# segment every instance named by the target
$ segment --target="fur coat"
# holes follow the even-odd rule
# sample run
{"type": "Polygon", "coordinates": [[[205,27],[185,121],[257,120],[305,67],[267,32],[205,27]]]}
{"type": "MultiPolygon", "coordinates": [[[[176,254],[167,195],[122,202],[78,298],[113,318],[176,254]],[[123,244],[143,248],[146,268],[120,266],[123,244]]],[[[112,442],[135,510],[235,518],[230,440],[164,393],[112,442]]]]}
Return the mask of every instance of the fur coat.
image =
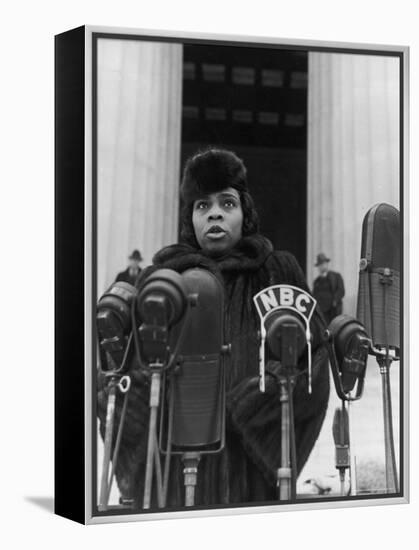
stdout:
{"type": "MultiPolygon", "coordinates": [[[[251,298],[260,290],[274,284],[289,284],[308,290],[302,271],[293,255],[282,251],[274,251],[270,242],[259,234],[241,239],[233,251],[224,257],[213,259],[191,246],[179,244],[166,247],[156,254],[152,267],[145,270],[137,286],[155,269],[163,267],[173,269],[180,273],[191,267],[205,268],[220,276],[225,288],[225,341],[232,344],[231,360],[226,377],[227,396],[226,411],[226,444],[221,454],[202,456],[199,466],[195,505],[226,505],[237,503],[273,501],[277,499],[276,471],[280,464],[281,448],[281,413],[279,397],[279,388],[274,369],[267,372],[265,394],[259,391],[258,363],[259,347],[258,337],[259,319],[251,298]]],[[[312,394],[308,394],[306,364],[304,357],[299,366],[301,374],[297,379],[293,395],[298,474],[306,461],[317,438],[325,416],[329,395],[329,378],[327,353],[321,342],[323,322],[317,311],[311,322],[312,340],[312,394]]],[[[116,473],[119,490],[124,498],[133,498],[137,508],[142,502],[148,423],[149,380],[148,375],[133,367],[130,373],[132,381],[116,473]]],[[[180,508],[184,503],[183,466],[179,457],[172,457],[167,507],[180,508]]],[[[107,392],[100,378],[98,397],[98,412],[101,435],[104,436],[107,392]]],[[[116,422],[118,424],[122,401],[117,401],[116,422]]]]}

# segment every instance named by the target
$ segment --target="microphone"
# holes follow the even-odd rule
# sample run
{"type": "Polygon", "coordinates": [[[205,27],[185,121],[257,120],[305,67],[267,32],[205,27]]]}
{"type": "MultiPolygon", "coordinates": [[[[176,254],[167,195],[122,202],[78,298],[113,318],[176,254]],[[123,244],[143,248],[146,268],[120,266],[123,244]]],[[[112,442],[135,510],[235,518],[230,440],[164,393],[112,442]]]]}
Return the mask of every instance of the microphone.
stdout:
{"type": "Polygon", "coordinates": [[[161,396],[161,386],[162,374],[170,368],[176,355],[176,350],[170,348],[170,338],[178,322],[183,318],[182,327],[185,323],[185,313],[187,305],[186,292],[181,274],[169,269],[158,269],[147,278],[139,290],[135,304],[138,322],[133,308],[132,315],[135,322],[134,337],[138,359],[142,368],[146,367],[151,374],[150,383],[149,405],[150,409],[143,501],[143,508],[147,509],[151,507],[153,474],[154,468],[157,485],[157,498],[159,507],[163,507],[165,502],[167,489],[169,460],[166,456],[165,473],[163,482],[158,445],[157,427],[161,396]],[[141,347],[138,341],[138,335],[141,342],[141,347]]]}
{"type": "Polygon", "coordinates": [[[136,300],[136,306],[137,314],[141,323],[139,329],[139,336],[142,343],[141,354],[147,364],[158,364],[162,366],[166,363],[169,351],[169,328],[174,325],[184,316],[187,302],[186,297],[186,289],[181,275],[171,269],[159,269],[149,276],[138,293],[136,300]]]}
{"type": "Polygon", "coordinates": [[[114,282],[98,301],[96,320],[101,356],[101,368],[107,370],[118,370],[121,366],[126,347],[126,339],[131,329],[131,305],[136,295],[137,291],[135,287],[128,283],[124,282],[114,282]]]}
{"type": "Polygon", "coordinates": [[[292,310],[283,309],[274,311],[268,314],[265,320],[266,340],[270,353],[273,357],[281,362],[282,367],[291,369],[295,367],[301,354],[302,354],[307,344],[306,337],[306,330],[303,323],[300,319],[292,310]]]}
{"type": "Polygon", "coordinates": [[[260,354],[259,358],[260,370],[260,391],[265,392],[265,360],[266,352],[275,359],[281,362],[281,366],[291,375],[297,364],[299,358],[307,347],[308,353],[308,370],[309,392],[311,394],[311,333],[309,324],[317,302],[312,296],[300,288],[289,285],[273,285],[262,290],[253,297],[254,303],[260,319],[260,354]]]}
{"type": "Polygon", "coordinates": [[[363,391],[370,341],[365,329],[359,321],[348,315],[342,314],[333,319],[328,328],[329,344],[329,354],[331,361],[332,373],[338,395],[342,400],[354,400],[360,398],[363,391]],[[350,393],[354,388],[356,384],[356,392],[354,397],[349,396],[350,393]]]}
{"type": "Polygon", "coordinates": [[[218,452],[224,446],[225,406],[224,355],[228,350],[228,346],[224,346],[224,293],[223,286],[215,275],[205,269],[193,268],[182,273],[182,281],[189,296],[190,306],[185,326],[174,331],[174,339],[180,340],[177,356],[177,365],[172,373],[170,390],[173,400],[172,453],[183,453],[187,451],[208,452],[218,452]],[[183,335],[179,334],[183,330],[183,335]]]}
{"type": "MultiPolygon", "coordinates": [[[[224,293],[222,284],[215,275],[204,269],[194,268],[186,270],[181,276],[183,285],[188,296],[188,309],[184,322],[173,327],[171,334],[174,349],[175,367],[166,371],[164,390],[167,389],[167,397],[163,399],[163,405],[167,405],[167,411],[162,410],[160,428],[160,448],[166,455],[165,472],[163,486],[163,503],[168,486],[170,455],[180,455],[184,466],[185,506],[192,506],[195,502],[195,492],[198,481],[198,465],[203,454],[219,453],[225,445],[225,368],[223,355],[229,351],[229,346],[223,345],[224,331],[224,293]],[[167,439],[166,449],[161,446],[165,431],[167,439]]],[[[149,499],[143,501],[148,505],[149,499]]]]}
{"type": "Polygon", "coordinates": [[[398,210],[394,207],[383,202],[372,207],[364,217],[362,228],[362,237],[357,310],[357,317],[364,325],[367,332],[371,337],[373,345],[373,352],[385,348],[393,349],[398,356],[400,349],[400,215],[398,210]]]}
{"type": "Polygon", "coordinates": [[[119,376],[128,370],[127,363],[127,358],[130,347],[131,337],[131,308],[137,292],[135,287],[125,282],[114,282],[100,299],[97,306],[96,323],[98,332],[100,367],[102,371],[106,371],[105,375],[108,379],[107,390],[107,400],[103,458],[99,500],[99,510],[107,510],[110,490],[118,455],[120,436],[124,424],[125,406],[122,410],[116,440],[114,436],[114,425],[117,387],[126,396],[130,386],[130,376],[119,376]],[[109,477],[109,468],[112,460],[113,467],[109,477]],[[111,449],[114,444],[113,456],[111,458],[111,449]]]}
{"type": "Polygon", "coordinates": [[[278,378],[278,390],[281,409],[281,453],[280,462],[276,471],[278,494],[280,500],[296,500],[296,482],[297,462],[294,418],[293,391],[296,378],[298,373],[297,368],[300,357],[307,348],[308,368],[308,390],[311,394],[311,343],[310,320],[316,305],[316,300],[309,294],[300,288],[289,285],[274,285],[262,290],[253,297],[254,303],[260,319],[260,382],[259,387],[261,392],[265,392],[265,355],[276,363],[278,378]]]}
{"type": "Polygon", "coordinates": [[[385,451],[386,483],[388,492],[397,492],[398,483],[393,430],[390,379],[389,371],[393,360],[398,360],[400,355],[400,215],[396,207],[382,203],[374,206],[368,211],[363,220],[357,316],[364,324],[373,341],[369,352],[376,357],[382,380],[382,389],[385,451]]]}

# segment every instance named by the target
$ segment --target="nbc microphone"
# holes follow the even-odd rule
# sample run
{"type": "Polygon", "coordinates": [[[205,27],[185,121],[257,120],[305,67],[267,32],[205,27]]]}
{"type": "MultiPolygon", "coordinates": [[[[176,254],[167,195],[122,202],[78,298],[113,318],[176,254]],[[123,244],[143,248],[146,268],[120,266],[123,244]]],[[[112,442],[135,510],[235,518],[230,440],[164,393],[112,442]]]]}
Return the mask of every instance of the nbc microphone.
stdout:
{"type": "Polygon", "coordinates": [[[289,285],[274,285],[264,289],[255,295],[253,299],[260,321],[260,391],[265,392],[265,356],[268,360],[267,367],[272,361],[277,369],[279,388],[279,400],[281,404],[281,455],[277,470],[277,480],[278,496],[280,500],[296,500],[296,481],[297,463],[293,403],[293,390],[298,373],[298,364],[300,358],[307,348],[308,370],[308,390],[311,394],[311,343],[310,320],[316,305],[315,299],[309,294],[300,288],[289,285]]]}
{"type": "Polygon", "coordinates": [[[303,352],[307,344],[306,337],[306,329],[303,323],[297,315],[291,310],[279,310],[271,313],[265,318],[266,340],[270,354],[275,359],[281,361],[283,368],[288,368],[292,369],[296,367],[299,357],[303,352]]]}
{"type": "Polygon", "coordinates": [[[264,289],[255,295],[253,299],[260,321],[260,391],[265,392],[265,356],[267,352],[273,359],[281,361],[284,368],[288,370],[289,375],[295,367],[301,354],[307,349],[308,361],[308,389],[311,394],[311,342],[310,321],[316,305],[316,300],[309,294],[300,288],[289,285],[274,285],[264,289]]]}

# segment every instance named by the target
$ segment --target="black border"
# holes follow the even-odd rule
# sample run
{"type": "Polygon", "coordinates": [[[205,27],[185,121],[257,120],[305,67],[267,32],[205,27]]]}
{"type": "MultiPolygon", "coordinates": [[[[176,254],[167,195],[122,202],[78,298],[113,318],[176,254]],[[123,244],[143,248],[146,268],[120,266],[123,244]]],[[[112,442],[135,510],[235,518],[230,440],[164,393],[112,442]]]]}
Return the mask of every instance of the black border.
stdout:
{"type": "Polygon", "coordinates": [[[55,452],[55,501],[54,505],[55,513],[85,524],[85,370],[85,293],[84,278],[85,212],[84,203],[85,181],[85,27],[80,27],[55,36],[55,256],[55,452]]]}
{"type": "MultiPolygon", "coordinates": [[[[308,53],[313,51],[320,52],[394,57],[399,59],[399,87],[400,109],[399,128],[400,136],[399,163],[400,171],[399,188],[401,223],[402,229],[400,233],[401,267],[400,325],[402,349],[404,345],[404,200],[403,186],[404,174],[404,68],[405,52],[394,50],[381,50],[364,48],[360,49],[341,46],[310,46],[240,41],[230,41],[225,39],[187,38],[104,32],[92,32],[92,197],[92,329],[92,343],[96,342],[95,315],[97,299],[97,148],[97,43],[100,38],[125,40],[137,40],[155,42],[225,46],[247,47],[304,51],[308,53]]],[[[227,506],[219,505],[190,507],[187,511],[208,510],[224,510],[270,506],[292,505],[298,509],[299,504],[316,503],[353,502],[369,500],[392,499],[404,496],[404,378],[403,374],[404,354],[401,348],[399,370],[400,397],[399,408],[399,491],[391,494],[377,494],[340,497],[300,498],[296,501],[273,501],[232,504],[227,506]]],[[[97,499],[97,442],[96,397],[97,373],[94,367],[92,379],[92,478],[91,482],[92,498],[92,517],[108,517],[126,515],[170,514],[174,512],[185,511],[184,507],[167,510],[136,510],[110,509],[105,512],[99,512],[96,505],[97,499]]],[[[92,366],[97,364],[96,346],[92,344],[92,366]]]]}

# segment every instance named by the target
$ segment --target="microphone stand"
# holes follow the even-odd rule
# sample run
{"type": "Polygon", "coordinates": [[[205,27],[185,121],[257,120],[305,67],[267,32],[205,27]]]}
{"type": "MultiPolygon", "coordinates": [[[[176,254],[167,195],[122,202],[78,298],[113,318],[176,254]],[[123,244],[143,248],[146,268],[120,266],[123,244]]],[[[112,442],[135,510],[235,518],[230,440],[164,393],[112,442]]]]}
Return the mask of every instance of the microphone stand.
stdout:
{"type": "Polygon", "coordinates": [[[280,392],[281,414],[281,461],[280,466],[277,470],[277,483],[279,500],[290,500],[295,499],[296,493],[296,470],[294,446],[295,444],[295,437],[293,417],[293,405],[292,401],[296,375],[297,357],[297,347],[298,327],[291,323],[282,325],[280,329],[281,333],[280,337],[282,345],[281,364],[279,376],[280,392]]]}
{"type": "Polygon", "coordinates": [[[350,445],[351,445],[350,452],[349,478],[350,484],[350,496],[357,496],[358,486],[357,470],[356,455],[356,446],[354,443],[354,439],[351,433],[351,429],[352,423],[351,424],[352,413],[352,409],[354,401],[349,400],[347,409],[348,415],[348,426],[350,445]]]}
{"type": "MultiPolygon", "coordinates": [[[[122,374],[131,340],[130,338],[126,349],[124,355],[121,368],[112,371],[108,374],[109,378],[108,385],[109,390],[107,404],[106,422],[104,444],[104,453],[102,465],[100,491],[98,508],[99,512],[108,510],[108,504],[119,451],[120,444],[126,411],[128,394],[131,383],[130,377],[122,374]],[[118,430],[112,458],[111,453],[114,430],[116,395],[117,388],[125,395],[124,402],[119,422],[118,430]],[[112,463],[111,473],[109,474],[111,459],[112,463]]],[[[117,367],[111,355],[107,352],[107,360],[110,365],[117,367]]]]}
{"type": "Polygon", "coordinates": [[[98,507],[99,511],[106,511],[108,508],[108,504],[119,451],[127,404],[128,393],[131,384],[131,380],[129,376],[120,376],[112,374],[108,384],[109,390],[107,406],[106,425],[104,443],[104,454],[103,458],[101,479],[99,503],[98,507]],[[109,471],[111,460],[111,452],[114,429],[115,410],[116,398],[116,389],[118,388],[125,395],[123,407],[121,414],[112,460],[112,466],[110,476],[109,471]]]}
{"type": "Polygon", "coordinates": [[[376,358],[380,371],[382,383],[383,409],[385,449],[385,459],[386,479],[387,493],[398,492],[398,484],[396,468],[393,427],[392,422],[392,405],[391,398],[390,375],[390,369],[393,359],[387,346],[385,355],[377,355],[376,358]]]}
{"type": "Polygon", "coordinates": [[[290,402],[292,398],[292,387],[289,376],[280,376],[279,380],[280,386],[281,418],[281,464],[277,471],[277,484],[279,495],[279,500],[291,500],[292,496],[295,491],[293,487],[293,465],[291,462],[291,431],[295,428],[291,425],[290,402]]]}
{"type": "Polygon", "coordinates": [[[388,493],[398,492],[398,484],[396,466],[392,417],[391,391],[390,382],[390,369],[393,359],[389,348],[386,318],[387,314],[387,295],[389,291],[389,287],[393,284],[393,276],[390,268],[385,268],[380,278],[380,282],[383,288],[383,306],[384,316],[385,346],[385,353],[380,352],[376,353],[376,359],[379,366],[382,382],[383,409],[384,429],[385,451],[386,484],[388,493]]]}
{"type": "Polygon", "coordinates": [[[194,506],[195,502],[195,488],[197,484],[198,464],[200,460],[201,456],[199,452],[185,452],[182,456],[182,461],[184,464],[184,468],[183,472],[184,474],[185,496],[185,506],[189,507],[194,506]]]}
{"type": "MultiPolygon", "coordinates": [[[[340,482],[341,496],[344,497],[346,492],[345,489],[345,479],[346,469],[351,469],[351,465],[349,439],[349,419],[344,399],[342,401],[341,408],[336,408],[333,423],[333,436],[335,444],[335,465],[339,472],[340,482]]],[[[352,475],[351,477],[351,483],[352,481],[352,475]]]]}
{"type": "Polygon", "coordinates": [[[156,466],[158,507],[162,508],[164,505],[162,493],[162,487],[160,457],[157,440],[157,418],[159,409],[160,399],[161,379],[162,363],[157,362],[149,365],[151,372],[151,382],[149,406],[150,408],[148,438],[146,465],[145,482],[143,500],[143,509],[149,509],[151,505],[152,483],[154,466],[156,466]]]}
{"type": "Polygon", "coordinates": [[[116,393],[117,377],[112,377],[109,382],[109,390],[107,406],[105,435],[104,444],[104,452],[102,468],[100,492],[99,502],[98,511],[106,511],[108,503],[108,480],[111,457],[111,450],[114,424],[115,410],[116,393]]]}

